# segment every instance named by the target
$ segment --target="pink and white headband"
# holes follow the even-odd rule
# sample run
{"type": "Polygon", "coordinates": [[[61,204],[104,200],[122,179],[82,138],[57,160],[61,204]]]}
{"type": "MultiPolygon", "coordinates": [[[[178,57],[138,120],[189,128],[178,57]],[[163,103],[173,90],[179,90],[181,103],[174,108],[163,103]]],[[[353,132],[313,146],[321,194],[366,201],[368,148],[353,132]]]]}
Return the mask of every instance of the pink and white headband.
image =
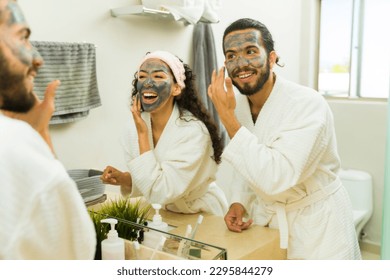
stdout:
{"type": "Polygon", "coordinates": [[[184,82],[186,78],[185,73],[185,69],[183,63],[174,55],[168,52],[164,51],[153,51],[155,52],[148,53],[143,59],[140,64],[140,65],[139,69],[143,63],[148,59],[150,59],[154,58],[159,59],[166,63],[170,68],[177,82],[181,89],[185,89],[185,84],[184,82]]]}

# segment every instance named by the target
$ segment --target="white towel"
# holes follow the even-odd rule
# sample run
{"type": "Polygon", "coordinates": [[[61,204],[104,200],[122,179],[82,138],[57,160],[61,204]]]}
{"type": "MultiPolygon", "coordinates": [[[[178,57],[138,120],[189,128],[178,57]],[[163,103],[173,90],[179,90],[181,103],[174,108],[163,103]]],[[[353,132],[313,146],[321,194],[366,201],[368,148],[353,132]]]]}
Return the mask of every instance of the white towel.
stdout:
{"type": "Polygon", "coordinates": [[[142,0],[142,5],[147,8],[151,9],[169,11],[173,17],[176,21],[183,20],[183,19],[190,24],[195,24],[201,22],[215,23],[219,22],[219,18],[216,12],[221,6],[221,0],[156,0],[142,0]]]}
{"type": "Polygon", "coordinates": [[[42,98],[48,83],[54,80],[58,79],[62,82],[56,93],[55,103],[56,109],[49,124],[55,124],[66,123],[86,118],[90,109],[100,106],[101,102],[98,87],[96,73],[96,49],[94,45],[89,43],[72,43],[54,42],[32,41],[32,45],[37,49],[44,60],[43,66],[41,67],[35,80],[34,89],[39,97],[42,98]]]}

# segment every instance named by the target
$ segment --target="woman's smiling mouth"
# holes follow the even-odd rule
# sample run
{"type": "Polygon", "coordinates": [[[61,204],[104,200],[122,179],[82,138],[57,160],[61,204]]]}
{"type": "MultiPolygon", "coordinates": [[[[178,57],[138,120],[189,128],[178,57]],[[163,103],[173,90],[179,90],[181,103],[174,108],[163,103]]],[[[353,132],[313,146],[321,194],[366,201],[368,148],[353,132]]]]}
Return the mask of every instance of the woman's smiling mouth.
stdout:
{"type": "Polygon", "coordinates": [[[143,103],[147,104],[151,104],[155,102],[158,97],[158,95],[156,93],[152,92],[146,92],[142,93],[142,95],[143,103]]]}

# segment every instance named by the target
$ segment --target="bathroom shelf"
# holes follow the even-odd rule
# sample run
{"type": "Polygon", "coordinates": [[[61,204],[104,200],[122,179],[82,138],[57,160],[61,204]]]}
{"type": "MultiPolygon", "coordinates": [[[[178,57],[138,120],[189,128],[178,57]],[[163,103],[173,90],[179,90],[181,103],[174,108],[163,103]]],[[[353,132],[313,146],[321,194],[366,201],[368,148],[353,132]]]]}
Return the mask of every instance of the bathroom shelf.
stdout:
{"type": "MultiPolygon", "coordinates": [[[[175,19],[173,15],[168,11],[164,10],[159,10],[147,8],[142,5],[133,5],[131,6],[127,6],[111,9],[111,16],[114,17],[125,16],[129,15],[148,16],[155,18],[160,18],[167,19],[175,21],[175,19]]],[[[187,25],[192,24],[183,18],[178,21],[182,21],[187,25]]],[[[216,23],[218,22],[213,22],[202,19],[201,18],[200,22],[209,23],[216,23]]]]}
{"type": "Polygon", "coordinates": [[[159,10],[151,9],[145,7],[141,5],[134,5],[132,6],[128,6],[111,9],[111,14],[114,18],[115,17],[126,15],[140,15],[151,16],[169,18],[174,19],[172,14],[168,11],[159,10]]]}

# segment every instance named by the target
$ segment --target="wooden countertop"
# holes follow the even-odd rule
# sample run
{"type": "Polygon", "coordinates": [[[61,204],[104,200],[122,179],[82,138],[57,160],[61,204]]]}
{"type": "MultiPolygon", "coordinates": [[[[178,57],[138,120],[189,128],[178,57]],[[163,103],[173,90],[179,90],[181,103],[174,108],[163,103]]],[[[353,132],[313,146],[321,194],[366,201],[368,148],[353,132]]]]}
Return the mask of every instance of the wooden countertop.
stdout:
{"type": "MultiPolygon", "coordinates": [[[[286,259],[286,250],[280,249],[279,231],[274,229],[253,225],[248,229],[240,233],[233,232],[228,230],[225,224],[223,217],[214,216],[206,213],[201,213],[204,217],[202,223],[198,228],[197,234],[194,239],[206,243],[227,249],[227,259],[234,260],[279,260],[286,259]]],[[[160,213],[164,221],[175,228],[169,232],[174,234],[184,236],[188,224],[194,227],[198,218],[199,214],[181,214],[168,211],[161,209],[160,213]]],[[[107,193],[108,198],[114,199],[118,194],[107,193]]],[[[153,211],[150,211],[150,219],[154,215],[153,211]]]]}
{"type": "MultiPolygon", "coordinates": [[[[204,217],[202,223],[198,228],[197,234],[194,239],[206,243],[227,249],[227,259],[236,260],[256,260],[254,259],[265,260],[286,259],[286,251],[279,248],[279,231],[274,229],[253,225],[248,229],[240,233],[233,232],[227,229],[223,217],[220,217],[206,214],[202,214],[204,217]]],[[[184,235],[187,224],[195,225],[198,218],[199,214],[190,215],[173,213],[168,211],[160,210],[163,220],[176,228],[169,232],[179,235],[184,235]]]]}

